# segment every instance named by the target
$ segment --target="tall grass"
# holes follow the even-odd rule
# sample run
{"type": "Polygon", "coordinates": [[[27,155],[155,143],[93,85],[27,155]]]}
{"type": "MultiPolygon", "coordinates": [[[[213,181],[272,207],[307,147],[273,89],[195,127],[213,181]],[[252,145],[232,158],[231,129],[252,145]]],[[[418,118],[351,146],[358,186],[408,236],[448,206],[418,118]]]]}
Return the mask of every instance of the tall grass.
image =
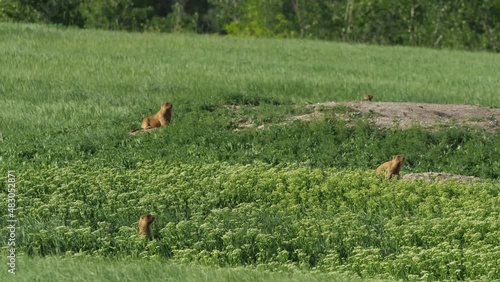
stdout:
{"type": "Polygon", "coordinates": [[[222,268],[197,265],[187,265],[171,263],[160,260],[120,260],[84,257],[79,258],[73,257],[62,258],[58,257],[19,257],[16,275],[3,275],[5,281],[24,281],[28,282],[39,281],[69,281],[101,282],[145,281],[200,282],[224,281],[231,282],[235,281],[250,282],[258,281],[309,282],[362,281],[360,279],[339,274],[316,274],[295,272],[295,273],[272,272],[245,268],[222,268]]]}

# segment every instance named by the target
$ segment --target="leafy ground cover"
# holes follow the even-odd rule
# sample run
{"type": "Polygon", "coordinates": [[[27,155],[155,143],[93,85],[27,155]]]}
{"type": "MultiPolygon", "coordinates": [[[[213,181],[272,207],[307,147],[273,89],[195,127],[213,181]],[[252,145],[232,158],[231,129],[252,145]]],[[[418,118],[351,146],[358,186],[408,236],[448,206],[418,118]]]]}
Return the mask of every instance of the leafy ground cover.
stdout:
{"type": "Polygon", "coordinates": [[[22,251],[30,255],[90,255],[96,257],[163,258],[184,263],[196,262],[208,265],[229,266],[254,265],[276,270],[295,269],[350,273],[361,277],[451,279],[499,279],[498,264],[500,231],[498,217],[498,182],[489,181],[472,183],[387,181],[376,176],[371,172],[340,169],[314,169],[291,165],[272,166],[267,164],[233,165],[218,163],[203,165],[184,165],[145,161],[130,169],[78,161],[70,166],[39,171],[27,170],[17,175],[19,188],[17,213],[22,216],[22,230],[17,239],[22,251]],[[155,239],[149,243],[138,237],[136,229],[138,215],[149,212],[156,215],[153,231],[155,239]]]}

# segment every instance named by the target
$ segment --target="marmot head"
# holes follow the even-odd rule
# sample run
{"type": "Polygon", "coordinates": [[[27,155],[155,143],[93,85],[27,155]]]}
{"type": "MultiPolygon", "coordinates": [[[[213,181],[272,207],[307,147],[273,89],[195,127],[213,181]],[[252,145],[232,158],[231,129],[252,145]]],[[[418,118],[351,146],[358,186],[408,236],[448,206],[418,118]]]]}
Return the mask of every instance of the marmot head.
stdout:
{"type": "Polygon", "coordinates": [[[393,157],[393,161],[394,160],[398,162],[403,162],[405,158],[403,155],[394,155],[393,157]]]}
{"type": "Polygon", "coordinates": [[[161,104],[161,110],[166,111],[172,108],[172,104],[169,102],[165,102],[161,104]]]}
{"type": "Polygon", "coordinates": [[[146,222],[146,223],[148,226],[153,222],[155,218],[154,216],[150,214],[145,214],[147,215],[143,215],[140,217],[140,221],[142,222],[146,222]]]}

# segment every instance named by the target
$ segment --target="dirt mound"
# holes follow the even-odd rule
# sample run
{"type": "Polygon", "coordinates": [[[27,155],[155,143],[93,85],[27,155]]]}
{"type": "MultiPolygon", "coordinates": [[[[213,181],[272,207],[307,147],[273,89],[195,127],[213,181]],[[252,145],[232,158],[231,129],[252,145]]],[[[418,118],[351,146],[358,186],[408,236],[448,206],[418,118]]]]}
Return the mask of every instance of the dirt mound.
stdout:
{"type": "MultiPolygon", "coordinates": [[[[335,102],[334,101],[306,105],[313,112],[300,115],[292,115],[287,117],[285,122],[274,124],[264,124],[259,126],[258,129],[262,129],[274,125],[285,125],[295,120],[299,120],[309,122],[318,120],[328,115],[349,122],[359,118],[365,117],[377,127],[384,128],[398,127],[405,129],[413,125],[417,125],[427,128],[433,128],[441,126],[457,126],[479,127],[488,131],[493,132],[500,130],[500,109],[483,107],[471,105],[449,104],[409,103],[385,102],[352,101],[346,102],[335,102]]],[[[257,127],[251,122],[237,122],[239,129],[257,127]]],[[[231,110],[238,112],[239,108],[234,106],[231,110]]]]}
{"type": "Polygon", "coordinates": [[[310,105],[316,110],[326,107],[345,106],[357,111],[364,115],[377,126],[383,128],[389,128],[394,126],[398,126],[402,128],[407,128],[415,124],[424,127],[429,128],[437,126],[458,125],[462,125],[471,127],[476,126],[491,131],[500,129],[500,109],[483,107],[471,105],[447,104],[411,103],[381,102],[351,101],[353,102],[331,102],[321,103],[310,105]]]}
{"type": "Polygon", "coordinates": [[[404,180],[414,181],[417,180],[423,180],[431,182],[432,181],[444,181],[449,179],[453,179],[459,182],[467,182],[469,183],[477,181],[481,182],[483,181],[481,178],[470,176],[459,175],[447,173],[426,172],[424,173],[410,173],[406,174],[401,178],[404,180]]]}

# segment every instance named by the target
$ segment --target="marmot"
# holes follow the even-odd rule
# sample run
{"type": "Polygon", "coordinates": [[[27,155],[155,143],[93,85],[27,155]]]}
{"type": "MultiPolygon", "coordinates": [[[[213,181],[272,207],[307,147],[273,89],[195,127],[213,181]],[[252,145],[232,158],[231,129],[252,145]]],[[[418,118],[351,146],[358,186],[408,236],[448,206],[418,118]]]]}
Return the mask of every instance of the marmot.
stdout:
{"type": "Polygon", "coordinates": [[[163,102],[160,109],[156,114],[144,118],[142,122],[141,127],[142,129],[146,129],[158,127],[162,127],[166,126],[171,122],[172,110],[172,104],[168,102],[163,102]]]}
{"type": "Polygon", "coordinates": [[[144,118],[141,125],[141,128],[133,129],[128,134],[134,135],[141,131],[145,131],[147,132],[153,130],[158,127],[162,127],[166,126],[171,122],[172,114],[172,104],[168,102],[163,102],[160,109],[156,114],[144,118]]]}
{"type": "Polygon", "coordinates": [[[399,176],[399,174],[402,164],[404,160],[404,156],[402,155],[394,155],[391,161],[385,162],[378,167],[376,171],[378,173],[382,173],[380,172],[385,171],[387,179],[391,179],[393,175],[395,175],[399,176]]]}
{"type": "Polygon", "coordinates": [[[367,101],[371,101],[373,99],[373,95],[366,94],[363,96],[363,100],[367,101]]]}
{"type": "Polygon", "coordinates": [[[154,220],[155,218],[154,216],[150,214],[148,214],[140,216],[139,225],[139,234],[143,236],[145,236],[150,240],[152,239],[152,235],[151,233],[150,226],[154,220]]]}

